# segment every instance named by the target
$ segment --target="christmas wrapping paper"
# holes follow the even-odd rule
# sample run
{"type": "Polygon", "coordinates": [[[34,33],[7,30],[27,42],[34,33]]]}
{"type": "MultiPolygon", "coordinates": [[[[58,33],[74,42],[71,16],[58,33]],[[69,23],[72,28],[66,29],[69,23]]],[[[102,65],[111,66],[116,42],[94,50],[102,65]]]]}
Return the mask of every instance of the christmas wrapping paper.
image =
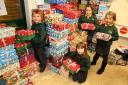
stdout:
{"type": "Polygon", "coordinates": [[[62,48],[61,50],[55,51],[55,49],[50,48],[49,51],[50,49],[50,54],[53,56],[60,57],[66,54],[67,52],[68,54],[68,47],[64,47],[66,48],[62,48]]]}
{"type": "Polygon", "coordinates": [[[46,15],[46,20],[45,18],[46,23],[51,23],[52,24],[62,22],[63,18],[63,15],[58,13],[56,13],[52,14],[46,15]]]}
{"type": "Polygon", "coordinates": [[[6,24],[4,23],[0,23],[0,29],[3,28],[7,27],[6,26],[6,24]]]}
{"type": "Polygon", "coordinates": [[[39,63],[36,61],[28,65],[27,66],[27,67],[21,69],[26,71],[24,72],[26,73],[28,77],[30,77],[37,73],[39,70],[39,63]]]}
{"type": "Polygon", "coordinates": [[[63,66],[67,69],[72,73],[77,73],[80,69],[80,65],[76,62],[70,58],[67,58],[67,59],[63,61],[63,66]]]}
{"type": "Polygon", "coordinates": [[[113,37],[109,34],[98,32],[96,34],[96,38],[101,40],[108,41],[113,37]]]}
{"type": "Polygon", "coordinates": [[[53,25],[53,29],[55,29],[57,31],[61,31],[65,30],[69,28],[69,24],[65,22],[60,22],[58,23],[54,23],[53,25]]]}
{"type": "Polygon", "coordinates": [[[96,13],[96,18],[99,20],[103,20],[105,18],[105,14],[99,13],[97,15],[96,13]]]}
{"type": "Polygon", "coordinates": [[[67,49],[68,45],[68,40],[64,40],[66,41],[63,41],[59,43],[51,43],[50,41],[49,45],[50,43],[50,48],[52,48],[56,50],[57,52],[57,50],[61,50],[61,49],[66,47],[67,49]]]}
{"type": "Polygon", "coordinates": [[[11,36],[15,36],[15,28],[11,27],[5,27],[1,29],[0,30],[0,39],[3,38],[10,37],[11,36]]]}
{"type": "Polygon", "coordinates": [[[17,30],[16,33],[16,37],[22,40],[30,40],[34,38],[35,36],[35,31],[34,30],[26,29],[28,30],[21,29],[23,30],[17,30]]]}
{"type": "Polygon", "coordinates": [[[82,24],[81,25],[82,29],[89,30],[95,30],[95,25],[91,23],[84,23],[82,24]]]}
{"type": "Polygon", "coordinates": [[[78,18],[74,19],[72,19],[64,17],[64,21],[70,24],[78,23],[78,18]]]}
{"type": "Polygon", "coordinates": [[[26,55],[24,56],[19,58],[20,68],[23,68],[27,66],[27,65],[32,63],[36,61],[34,54],[28,54],[30,55],[26,55]]]}
{"type": "Polygon", "coordinates": [[[75,19],[80,17],[81,13],[81,11],[73,10],[68,10],[64,12],[64,16],[71,19],[75,19]]]}
{"type": "Polygon", "coordinates": [[[10,37],[0,38],[0,47],[2,47],[10,45],[15,43],[15,36],[8,36],[10,37]]]}
{"type": "Polygon", "coordinates": [[[59,67],[63,64],[62,63],[63,56],[59,57],[51,56],[49,56],[48,61],[50,63],[52,63],[52,65],[58,68],[61,68],[59,67]]]}
{"type": "Polygon", "coordinates": [[[14,64],[10,64],[10,65],[5,67],[2,69],[0,69],[0,76],[5,74],[6,73],[7,73],[14,70],[19,68],[20,67],[19,62],[18,62],[14,64]]]}
{"type": "Polygon", "coordinates": [[[64,11],[63,12],[71,9],[72,7],[72,5],[68,4],[58,4],[58,6],[57,4],[55,8],[58,10],[64,11]]]}
{"type": "Polygon", "coordinates": [[[52,46],[53,45],[56,49],[58,45],[58,48],[60,44],[60,47],[62,43],[65,43],[63,44],[68,43],[68,37],[66,37],[59,39],[54,39],[53,37],[49,36],[48,40],[49,38],[49,44],[50,42],[52,46]]]}
{"type": "Polygon", "coordinates": [[[66,0],[48,0],[48,3],[51,4],[64,4],[68,1],[66,0]]]}
{"type": "Polygon", "coordinates": [[[9,50],[14,49],[14,44],[10,45],[4,47],[1,47],[0,50],[9,50]]]}
{"type": "Polygon", "coordinates": [[[75,38],[69,42],[70,52],[72,49],[72,51],[76,49],[76,45],[80,42],[86,42],[87,40],[87,33],[85,32],[75,32],[74,34],[75,38]]]}
{"type": "Polygon", "coordinates": [[[21,70],[17,69],[14,70],[9,72],[3,75],[4,76],[0,78],[0,80],[3,82],[0,82],[0,84],[0,85],[4,85],[2,84],[1,83],[6,83],[5,85],[28,85],[29,84],[28,80],[29,80],[25,72],[21,70]]]}
{"type": "Polygon", "coordinates": [[[60,39],[65,37],[70,33],[69,29],[66,29],[62,31],[57,31],[52,28],[48,28],[47,30],[48,30],[49,37],[50,36],[56,39],[60,39]]]}
{"type": "Polygon", "coordinates": [[[50,9],[50,4],[46,3],[42,5],[38,5],[38,7],[39,9],[44,10],[50,9]]]}
{"type": "Polygon", "coordinates": [[[108,8],[105,4],[100,4],[99,6],[98,13],[106,14],[105,13],[107,12],[108,8]]]}

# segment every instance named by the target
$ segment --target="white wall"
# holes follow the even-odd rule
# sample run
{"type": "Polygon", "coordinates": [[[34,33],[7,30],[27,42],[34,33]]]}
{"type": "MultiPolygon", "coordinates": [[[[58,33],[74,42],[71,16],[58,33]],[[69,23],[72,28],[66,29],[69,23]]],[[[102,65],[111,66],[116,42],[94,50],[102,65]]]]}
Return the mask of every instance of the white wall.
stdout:
{"type": "MultiPolygon", "coordinates": [[[[109,10],[114,11],[116,13],[117,17],[117,19],[116,24],[120,25],[127,26],[127,30],[128,28],[128,0],[113,0],[111,6],[109,10]]],[[[121,26],[117,26],[118,28],[119,35],[124,37],[128,38],[128,32],[125,34],[121,34],[120,31],[121,26]]]]}

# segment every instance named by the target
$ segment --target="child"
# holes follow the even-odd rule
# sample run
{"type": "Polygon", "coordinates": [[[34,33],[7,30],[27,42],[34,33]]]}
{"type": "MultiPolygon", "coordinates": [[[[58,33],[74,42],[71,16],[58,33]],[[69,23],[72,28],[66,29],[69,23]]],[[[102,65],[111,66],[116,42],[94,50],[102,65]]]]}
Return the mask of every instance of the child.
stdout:
{"type": "Polygon", "coordinates": [[[81,42],[79,44],[78,42],[76,49],[78,50],[74,53],[72,53],[74,52],[70,53],[69,57],[79,64],[80,65],[80,69],[77,73],[73,74],[69,73],[70,75],[68,76],[71,76],[74,82],[75,81],[79,81],[77,82],[81,83],[85,82],[87,77],[88,71],[90,67],[91,64],[90,59],[90,58],[87,54],[86,44],[82,42],[81,42]]]}
{"type": "Polygon", "coordinates": [[[46,57],[44,55],[44,47],[46,39],[46,33],[47,35],[46,31],[46,27],[44,21],[44,15],[42,11],[43,10],[40,10],[36,9],[32,11],[32,19],[33,25],[32,26],[32,30],[35,30],[36,31],[36,35],[34,39],[32,41],[33,49],[34,47],[35,56],[37,60],[40,64],[39,63],[40,71],[41,72],[43,72],[45,70],[46,64],[46,57]]]}
{"type": "Polygon", "coordinates": [[[94,35],[95,30],[88,30],[82,29],[81,25],[84,23],[91,23],[95,25],[96,25],[96,21],[97,21],[95,17],[93,16],[92,9],[90,5],[88,5],[87,7],[86,5],[85,14],[80,17],[78,23],[78,28],[83,31],[87,31],[88,36],[87,39],[87,46],[90,47],[88,46],[92,44],[93,33],[94,35]]]}
{"type": "Polygon", "coordinates": [[[104,41],[104,40],[97,39],[96,50],[96,55],[95,53],[92,63],[91,61],[91,65],[96,65],[97,59],[98,61],[99,56],[102,56],[103,59],[101,67],[97,72],[97,74],[102,74],[104,71],[107,64],[108,57],[110,49],[111,46],[113,41],[118,40],[119,37],[117,29],[114,24],[114,23],[116,20],[116,14],[114,12],[110,11],[106,13],[105,18],[105,24],[104,24],[100,26],[96,29],[96,32],[107,33],[105,34],[110,34],[112,38],[108,41],[104,41]]]}

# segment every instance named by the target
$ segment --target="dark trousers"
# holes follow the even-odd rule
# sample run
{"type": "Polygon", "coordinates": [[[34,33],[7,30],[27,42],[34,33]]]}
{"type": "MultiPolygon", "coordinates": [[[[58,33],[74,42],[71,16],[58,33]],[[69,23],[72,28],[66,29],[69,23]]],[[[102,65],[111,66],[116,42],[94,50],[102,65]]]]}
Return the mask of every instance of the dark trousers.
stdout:
{"type": "MultiPolygon", "coordinates": [[[[102,62],[101,69],[103,69],[104,70],[107,64],[108,58],[108,54],[104,55],[102,55],[103,61],[102,62]]],[[[94,55],[93,61],[91,62],[96,63],[99,58],[101,55],[97,53],[94,55]]]]}
{"type": "Polygon", "coordinates": [[[40,68],[45,68],[46,66],[47,58],[45,57],[44,50],[43,46],[41,47],[33,45],[35,57],[40,64],[39,63],[40,68]]]}
{"type": "Polygon", "coordinates": [[[82,83],[86,81],[87,77],[88,71],[79,71],[78,73],[74,74],[72,74],[72,79],[75,81],[79,81],[77,82],[82,83]]]}

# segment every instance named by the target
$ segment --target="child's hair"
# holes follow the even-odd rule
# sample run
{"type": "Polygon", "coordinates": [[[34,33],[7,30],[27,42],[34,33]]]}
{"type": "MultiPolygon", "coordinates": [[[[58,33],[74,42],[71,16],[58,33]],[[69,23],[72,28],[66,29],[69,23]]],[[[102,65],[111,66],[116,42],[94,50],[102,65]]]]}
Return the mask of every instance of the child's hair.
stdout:
{"type": "Polygon", "coordinates": [[[34,13],[35,14],[39,14],[41,17],[42,21],[44,21],[44,12],[42,10],[38,9],[33,9],[32,12],[32,17],[34,13]]]}
{"type": "Polygon", "coordinates": [[[84,48],[84,55],[87,54],[87,47],[85,42],[81,42],[77,44],[76,49],[80,48],[84,48]]]}
{"type": "Polygon", "coordinates": [[[112,16],[113,20],[116,21],[116,13],[112,11],[108,11],[105,16],[106,19],[107,15],[108,15],[112,16]]]}
{"type": "Polygon", "coordinates": [[[91,5],[87,5],[85,8],[85,12],[86,14],[86,10],[88,7],[91,8],[92,12],[92,16],[93,14],[93,7],[92,9],[91,5]]]}

